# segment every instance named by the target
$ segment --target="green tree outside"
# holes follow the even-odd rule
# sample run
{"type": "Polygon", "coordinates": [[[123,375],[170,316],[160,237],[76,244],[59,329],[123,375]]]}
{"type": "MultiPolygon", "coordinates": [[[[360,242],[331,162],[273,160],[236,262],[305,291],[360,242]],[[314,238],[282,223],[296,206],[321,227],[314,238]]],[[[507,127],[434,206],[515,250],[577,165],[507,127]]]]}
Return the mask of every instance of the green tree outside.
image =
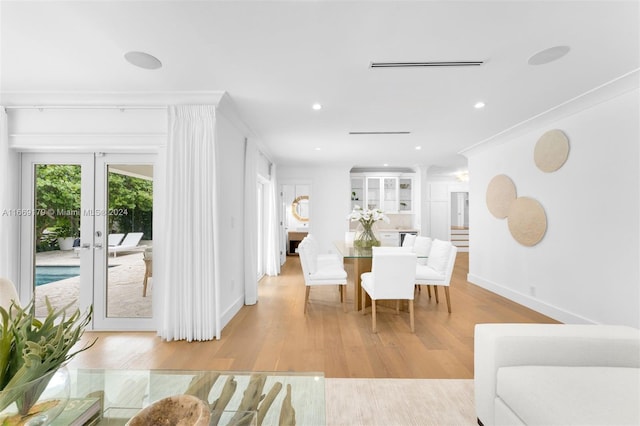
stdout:
{"type": "Polygon", "coordinates": [[[152,239],[153,195],[153,181],[110,172],[108,181],[109,199],[109,207],[110,211],[108,228],[109,232],[120,232],[124,233],[133,232],[144,232],[143,239],[152,239]]]}
{"type": "MultiPolygon", "coordinates": [[[[36,198],[35,202],[36,212],[36,246],[38,252],[57,249],[57,237],[80,237],[79,231],[81,215],[81,167],[77,165],[36,165],[36,198]]],[[[145,179],[109,172],[108,177],[109,208],[108,225],[108,232],[144,232],[143,239],[152,239],[153,195],[153,182],[145,179]]]]}

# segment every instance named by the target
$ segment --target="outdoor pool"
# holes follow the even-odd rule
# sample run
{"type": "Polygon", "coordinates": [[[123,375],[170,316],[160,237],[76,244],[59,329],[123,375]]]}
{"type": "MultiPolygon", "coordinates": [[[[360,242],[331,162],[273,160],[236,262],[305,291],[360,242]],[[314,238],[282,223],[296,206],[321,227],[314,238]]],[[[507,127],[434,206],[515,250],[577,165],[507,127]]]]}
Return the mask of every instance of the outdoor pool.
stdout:
{"type": "Polygon", "coordinates": [[[70,266],[67,265],[63,266],[36,266],[35,278],[36,286],[38,286],[65,279],[77,276],[80,274],[80,266],[70,266]]]}

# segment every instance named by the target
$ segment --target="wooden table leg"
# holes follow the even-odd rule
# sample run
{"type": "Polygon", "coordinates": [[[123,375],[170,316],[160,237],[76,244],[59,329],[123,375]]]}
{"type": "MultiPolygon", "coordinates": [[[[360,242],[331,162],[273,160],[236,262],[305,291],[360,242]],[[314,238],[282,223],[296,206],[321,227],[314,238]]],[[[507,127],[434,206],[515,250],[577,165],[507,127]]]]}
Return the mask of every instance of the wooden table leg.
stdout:
{"type": "Polygon", "coordinates": [[[362,307],[361,285],[361,281],[360,277],[362,273],[369,272],[371,271],[372,262],[372,258],[345,258],[343,262],[351,267],[347,268],[348,274],[348,283],[354,287],[354,310],[359,311],[362,307]]]}

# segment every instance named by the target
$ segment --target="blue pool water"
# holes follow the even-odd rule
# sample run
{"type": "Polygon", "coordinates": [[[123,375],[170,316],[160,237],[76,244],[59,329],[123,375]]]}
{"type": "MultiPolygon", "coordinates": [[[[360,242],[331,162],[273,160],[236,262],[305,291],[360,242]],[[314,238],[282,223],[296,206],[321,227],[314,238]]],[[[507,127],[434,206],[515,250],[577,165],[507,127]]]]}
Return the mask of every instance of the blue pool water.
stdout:
{"type": "Polygon", "coordinates": [[[65,279],[77,276],[80,274],[80,266],[36,266],[36,271],[35,276],[36,286],[38,286],[65,279]]]}

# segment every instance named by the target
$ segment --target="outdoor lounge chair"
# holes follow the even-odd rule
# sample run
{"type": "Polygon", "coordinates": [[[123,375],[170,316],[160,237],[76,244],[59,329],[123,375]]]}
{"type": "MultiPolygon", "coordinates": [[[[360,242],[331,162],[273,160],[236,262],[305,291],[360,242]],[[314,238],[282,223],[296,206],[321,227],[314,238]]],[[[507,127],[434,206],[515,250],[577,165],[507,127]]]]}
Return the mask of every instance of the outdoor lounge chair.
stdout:
{"type": "Polygon", "coordinates": [[[135,232],[133,233],[128,233],[119,245],[113,246],[108,246],[109,253],[113,253],[114,257],[116,257],[117,253],[140,250],[145,248],[145,246],[140,246],[138,245],[143,236],[143,232],[135,232]]]}
{"type": "Polygon", "coordinates": [[[120,233],[114,233],[108,235],[108,246],[110,247],[119,246],[122,241],[125,235],[126,234],[120,233]]]}

